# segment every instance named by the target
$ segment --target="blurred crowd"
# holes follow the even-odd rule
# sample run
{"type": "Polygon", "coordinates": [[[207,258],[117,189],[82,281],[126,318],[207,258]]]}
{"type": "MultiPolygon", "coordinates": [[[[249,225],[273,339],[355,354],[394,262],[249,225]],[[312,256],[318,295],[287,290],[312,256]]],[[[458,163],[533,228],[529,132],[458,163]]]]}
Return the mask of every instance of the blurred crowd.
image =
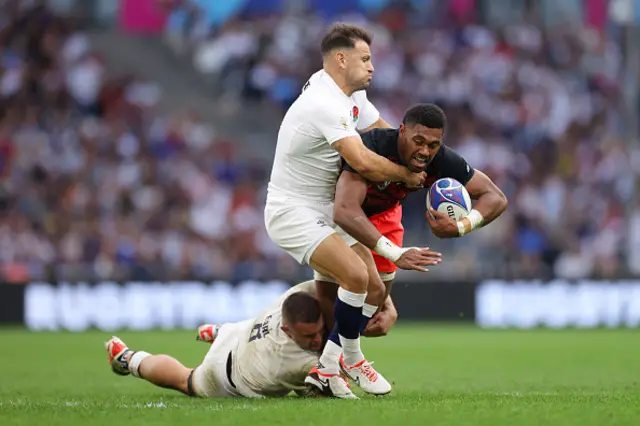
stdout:
{"type": "MultiPolygon", "coordinates": [[[[368,12],[364,8],[332,18],[366,26],[373,34],[374,81],[368,95],[389,123],[400,124],[405,109],[417,102],[435,102],[444,108],[450,120],[445,142],[459,151],[472,165],[490,175],[510,199],[509,211],[494,224],[461,240],[435,242],[426,226],[422,193],[405,202],[405,227],[410,230],[406,243],[435,246],[445,251],[447,261],[438,268],[443,275],[464,277],[479,273],[491,276],[541,277],[554,275],[562,277],[610,277],[640,272],[639,265],[625,254],[635,252],[640,240],[629,233],[629,217],[635,206],[635,181],[640,165],[636,142],[623,139],[629,123],[625,121],[620,82],[624,56],[615,32],[607,31],[604,19],[591,26],[573,19],[556,19],[551,25],[541,26],[534,13],[495,29],[481,24],[479,9],[468,8],[474,1],[422,2],[428,7],[418,7],[420,2],[390,1],[386,7],[368,12]]],[[[296,97],[307,78],[322,66],[317,43],[329,22],[320,14],[307,11],[285,16],[269,14],[255,19],[233,19],[213,30],[202,25],[197,5],[186,2],[190,25],[179,28],[197,69],[220,82],[223,91],[284,110],[296,97]]],[[[593,1],[593,8],[607,3],[593,1]]]]}
{"type": "Polygon", "coordinates": [[[256,182],[265,182],[268,164],[237,156],[237,142],[217,138],[215,126],[201,121],[196,112],[182,111],[163,117],[155,107],[162,94],[161,88],[141,77],[109,74],[102,57],[92,50],[89,38],[69,19],[58,17],[42,6],[13,1],[2,4],[0,27],[1,64],[0,72],[0,263],[3,280],[15,282],[44,279],[62,280],[135,279],[145,280],[200,279],[244,279],[291,275],[294,261],[273,247],[265,234],[258,194],[263,192],[256,182]]]}
{"type": "MultiPolygon", "coordinates": [[[[219,138],[214,124],[202,122],[196,111],[180,111],[164,116],[156,107],[163,89],[139,76],[113,75],[72,19],[54,16],[44,7],[13,0],[3,2],[0,23],[0,263],[5,281],[104,279],[172,280],[177,279],[297,279],[310,274],[270,242],[264,230],[262,211],[271,158],[256,159],[237,154],[239,141],[219,138]]],[[[640,217],[629,222],[629,204],[635,201],[635,178],[640,169],[640,156],[620,135],[625,126],[619,83],[623,54],[608,32],[570,24],[543,29],[524,20],[497,30],[480,25],[472,12],[449,7],[444,0],[437,9],[413,9],[409,2],[371,14],[357,12],[337,18],[368,26],[374,34],[374,84],[368,95],[386,120],[398,125],[406,108],[416,102],[438,102],[450,118],[445,142],[459,151],[471,164],[487,173],[510,198],[509,210],[495,223],[460,240],[434,242],[424,219],[424,194],[414,194],[405,204],[406,245],[428,245],[445,253],[445,261],[432,274],[457,278],[477,276],[538,277],[554,274],[563,277],[610,277],[639,272],[625,254],[640,243],[640,217]]],[[[317,43],[327,21],[313,12],[234,19],[214,29],[200,21],[197,7],[186,1],[175,2],[188,17],[180,26],[181,42],[185,42],[197,69],[219,83],[225,94],[284,111],[297,95],[305,80],[322,65],[317,43]]]]}

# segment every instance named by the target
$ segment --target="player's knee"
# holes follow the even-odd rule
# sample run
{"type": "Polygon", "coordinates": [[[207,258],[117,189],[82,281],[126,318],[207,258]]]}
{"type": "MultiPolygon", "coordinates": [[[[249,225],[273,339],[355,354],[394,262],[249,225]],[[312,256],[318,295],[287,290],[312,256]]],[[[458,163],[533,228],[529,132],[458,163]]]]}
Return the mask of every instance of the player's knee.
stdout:
{"type": "Polygon", "coordinates": [[[369,279],[369,275],[366,267],[364,263],[361,259],[357,258],[341,275],[338,280],[343,288],[354,293],[365,293],[367,290],[369,279]]]}

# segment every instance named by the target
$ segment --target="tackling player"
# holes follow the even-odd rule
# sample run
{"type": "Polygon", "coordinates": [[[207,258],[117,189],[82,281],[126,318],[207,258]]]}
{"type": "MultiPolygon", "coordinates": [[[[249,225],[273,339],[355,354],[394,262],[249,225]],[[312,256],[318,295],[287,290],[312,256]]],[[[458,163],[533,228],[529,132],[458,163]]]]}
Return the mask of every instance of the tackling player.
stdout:
{"type": "MultiPolygon", "coordinates": [[[[326,329],[316,296],[316,282],[306,281],[290,288],[275,302],[255,319],[218,326],[206,324],[199,327],[197,339],[212,344],[201,365],[193,369],[187,368],[174,358],[167,355],[152,355],[146,352],[130,350],[118,337],[112,337],[106,344],[111,369],[118,375],[133,375],[158,386],[177,390],[191,396],[208,397],[236,396],[241,397],[282,397],[293,391],[300,396],[319,396],[314,388],[309,388],[304,382],[310,368],[317,363],[322,346],[326,343],[326,329]]],[[[369,333],[371,337],[385,335],[395,322],[395,320],[379,324],[369,333]]]]}
{"type": "MultiPolygon", "coordinates": [[[[369,149],[399,164],[405,165],[415,172],[424,170],[428,174],[425,184],[427,188],[438,179],[446,177],[454,178],[463,184],[475,202],[473,211],[457,223],[447,215],[434,210],[426,216],[433,233],[440,238],[451,238],[460,237],[494,220],[504,212],[507,206],[507,198],[486,174],[472,167],[452,149],[444,145],[442,141],[446,125],[446,116],[440,108],[433,104],[423,104],[409,108],[399,129],[376,129],[362,135],[363,142],[369,149]]],[[[346,162],[336,190],[334,221],[343,229],[371,249],[379,247],[382,240],[389,249],[383,252],[373,252],[377,268],[386,286],[388,294],[398,266],[403,267],[401,260],[404,231],[402,223],[402,207],[401,202],[412,189],[401,183],[388,182],[380,183],[371,183],[346,162]]],[[[329,283],[318,283],[318,298],[330,300],[335,297],[332,287],[329,283]]]]}
{"type": "MultiPolygon", "coordinates": [[[[333,217],[336,183],[341,170],[341,156],[353,169],[370,181],[402,182],[413,187],[420,186],[425,176],[421,170],[415,172],[366,148],[358,132],[389,126],[380,116],[377,110],[367,99],[365,91],[369,86],[374,70],[371,59],[371,36],[363,29],[354,25],[336,24],[327,32],[322,41],[323,69],[311,76],[300,95],[287,111],[280,127],[265,208],[265,226],[270,238],[302,264],[309,264],[316,272],[340,283],[334,307],[335,324],[318,364],[310,371],[306,382],[328,395],[343,398],[352,398],[353,394],[340,375],[339,358],[344,354],[343,371],[368,393],[383,394],[391,392],[391,386],[366,360],[360,348],[360,333],[384,300],[385,290],[369,250],[334,225],[333,217]]],[[[418,249],[399,249],[412,252],[407,259],[417,268],[434,263],[430,256],[418,249]]]]}
{"type": "Polygon", "coordinates": [[[326,332],[319,304],[313,295],[300,291],[301,287],[291,289],[272,306],[264,311],[255,319],[213,327],[199,329],[199,339],[213,342],[201,365],[193,369],[186,367],[177,360],[167,355],[153,355],[143,351],[132,351],[118,337],[112,337],[106,344],[111,369],[118,375],[132,375],[150,382],[158,386],[177,390],[191,396],[210,397],[232,396],[251,397],[282,397],[293,391],[303,396],[308,392],[304,382],[309,370],[316,364],[325,341],[326,332]]]}

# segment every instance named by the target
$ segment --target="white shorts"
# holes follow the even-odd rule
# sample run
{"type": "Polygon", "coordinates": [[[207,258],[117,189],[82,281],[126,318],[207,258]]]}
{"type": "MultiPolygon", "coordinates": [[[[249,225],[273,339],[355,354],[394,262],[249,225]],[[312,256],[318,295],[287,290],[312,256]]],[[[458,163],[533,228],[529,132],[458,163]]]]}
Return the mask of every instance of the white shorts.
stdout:
{"type": "Polygon", "coordinates": [[[277,201],[268,201],[265,210],[265,224],[268,235],[277,245],[286,251],[301,264],[308,264],[313,253],[323,240],[337,232],[350,247],[358,242],[334,223],[333,218],[334,202],[322,202],[293,203],[277,201]]]}
{"type": "Polygon", "coordinates": [[[204,359],[201,365],[198,366],[193,373],[193,388],[197,396],[210,398],[215,397],[224,397],[241,396],[240,392],[230,383],[227,372],[227,364],[230,354],[237,349],[240,336],[239,330],[241,323],[229,323],[221,326],[215,339],[204,359]]]}

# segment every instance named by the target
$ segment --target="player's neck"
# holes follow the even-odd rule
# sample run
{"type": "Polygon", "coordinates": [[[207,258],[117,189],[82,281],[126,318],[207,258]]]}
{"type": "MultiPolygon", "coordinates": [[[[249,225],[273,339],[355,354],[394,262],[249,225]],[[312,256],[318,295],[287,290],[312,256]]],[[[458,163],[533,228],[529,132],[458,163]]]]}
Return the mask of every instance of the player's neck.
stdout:
{"type": "Polygon", "coordinates": [[[334,71],[325,66],[323,69],[326,74],[330,76],[338,87],[347,97],[351,97],[354,91],[347,85],[346,79],[337,72],[334,71]]]}

